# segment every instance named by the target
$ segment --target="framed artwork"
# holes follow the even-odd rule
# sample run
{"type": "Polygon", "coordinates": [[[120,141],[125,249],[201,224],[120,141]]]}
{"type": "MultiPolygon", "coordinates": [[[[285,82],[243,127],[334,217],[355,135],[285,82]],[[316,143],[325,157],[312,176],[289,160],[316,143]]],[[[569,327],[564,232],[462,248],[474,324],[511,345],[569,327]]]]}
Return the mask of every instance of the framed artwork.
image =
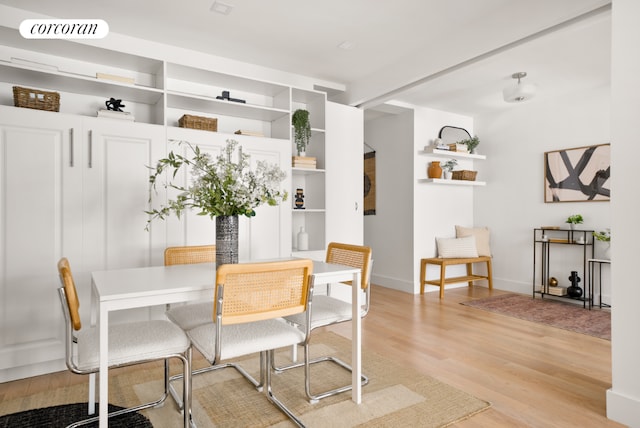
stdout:
{"type": "Polygon", "coordinates": [[[376,186],[375,151],[364,153],[364,215],[376,215],[376,186]]]}
{"type": "Polygon", "coordinates": [[[544,157],[544,164],[545,170],[544,177],[544,195],[546,203],[561,202],[610,201],[610,144],[599,145],[582,147],[545,152],[544,157]]]}

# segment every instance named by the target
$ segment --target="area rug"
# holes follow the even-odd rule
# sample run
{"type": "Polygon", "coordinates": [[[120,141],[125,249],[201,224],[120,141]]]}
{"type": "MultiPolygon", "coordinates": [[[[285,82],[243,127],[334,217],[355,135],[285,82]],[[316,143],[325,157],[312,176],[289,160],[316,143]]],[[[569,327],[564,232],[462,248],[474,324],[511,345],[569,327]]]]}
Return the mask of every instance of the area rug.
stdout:
{"type": "Polygon", "coordinates": [[[574,304],[566,303],[551,299],[531,298],[533,297],[517,294],[506,294],[497,296],[463,302],[460,304],[496,313],[571,331],[611,341],[611,321],[610,312],[598,309],[589,310],[574,304]]]}
{"type": "MultiPolygon", "coordinates": [[[[371,378],[369,384],[363,388],[362,404],[358,405],[352,402],[350,392],[327,398],[310,405],[304,394],[304,371],[296,368],[273,376],[273,392],[309,427],[444,427],[469,417],[490,407],[489,403],[428,376],[394,363],[380,355],[362,349],[363,372],[371,378]]],[[[223,427],[270,427],[281,428],[294,426],[291,422],[233,369],[224,369],[196,376],[193,380],[193,415],[198,428],[223,427]]],[[[110,402],[121,405],[130,405],[155,398],[162,389],[162,369],[157,366],[120,374],[114,370],[110,385],[110,402]]],[[[1,403],[2,412],[11,413],[31,408],[45,407],[70,401],[87,393],[87,385],[84,383],[1,403]]],[[[351,342],[336,334],[328,332],[314,335],[312,342],[312,355],[335,355],[347,361],[350,357],[351,342]]],[[[333,363],[314,364],[312,390],[317,391],[350,383],[350,374],[333,363]]],[[[141,411],[151,422],[155,428],[173,428],[181,426],[181,416],[172,400],[160,408],[141,411]]],[[[259,367],[257,355],[238,360],[249,372],[257,376],[259,367]]],[[[290,349],[278,351],[276,358],[277,364],[286,364],[291,353],[290,349]]],[[[206,361],[198,358],[193,367],[205,366],[206,361]]],[[[177,372],[179,368],[177,364],[172,370],[177,372]]]]}
{"type": "MultiPolygon", "coordinates": [[[[87,413],[87,403],[81,403],[67,404],[24,411],[4,416],[0,416],[0,428],[54,428],[65,427],[68,425],[88,418],[87,413]]],[[[109,428],[152,428],[151,422],[145,417],[138,413],[131,413],[114,417],[109,420],[109,428]]],[[[112,412],[123,409],[122,407],[116,406],[110,404],[108,412],[112,412]]],[[[97,421],[91,424],[83,425],[89,428],[95,428],[99,426],[97,421]]],[[[98,407],[96,404],[96,413],[98,407]]]]}

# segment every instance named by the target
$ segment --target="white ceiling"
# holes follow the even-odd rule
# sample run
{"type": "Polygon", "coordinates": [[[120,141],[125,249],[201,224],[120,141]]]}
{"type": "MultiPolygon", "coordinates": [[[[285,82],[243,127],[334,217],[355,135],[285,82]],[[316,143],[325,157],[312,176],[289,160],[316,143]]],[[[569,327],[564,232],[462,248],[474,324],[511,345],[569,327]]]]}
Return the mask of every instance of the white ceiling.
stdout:
{"type": "Polygon", "coordinates": [[[69,0],[0,0],[1,4],[60,18],[100,18],[108,22],[110,31],[178,46],[347,85],[347,93],[340,95],[341,101],[370,107],[389,99],[471,115],[495,108],[505,108],[500,92],[515,71],[528,71],[530,81],[539,84],[540,95],[572,89],[579,85],[590,87],[610,84],[610,13],[604,11],[572,25],[522,44],[515,42],[607,5],[610,0],[342,0],[305,1],[297,0],[219,0],[234,7],[228,16],[209,11],[215,0],[111,0],[105,1],[69,0]],[[351,42],[354,47],[348,51],[337,47],[342,42],[351,42]],[[519,45],[511,49],[494,49],[515,43],[519,45]],[[472,63],[464,67],[456,67],[467,62],[472,63]]]}

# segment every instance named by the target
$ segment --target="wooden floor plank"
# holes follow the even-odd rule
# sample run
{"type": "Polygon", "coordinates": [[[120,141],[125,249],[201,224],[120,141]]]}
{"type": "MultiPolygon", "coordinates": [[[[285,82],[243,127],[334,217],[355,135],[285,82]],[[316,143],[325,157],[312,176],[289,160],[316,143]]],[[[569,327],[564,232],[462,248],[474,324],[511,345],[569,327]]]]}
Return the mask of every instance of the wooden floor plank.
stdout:
{"type": "MultiPolygon", "coordinates": [[[[373,285],[370,312],[363,321],[363,349],[379,353],[394,361],[406,365],[492,403],[492,408],[453,425],[460,428],[510,427],[623,427],[606,418],[606,390],[611,386],[611,345],[609,341],[492,313],[465,306],[459,302],[506,293],[479,286],[447,290],[444,299],[440,300],[437,292],[423,295],[412,295],[373,285]]],[[[53,374],[0,384],[0,401],[31,394],[68,383],[87,382],[85,377],[61,372],[53,374]]],[[[350,322],[329,329],[350,338],[350,322]]]]}

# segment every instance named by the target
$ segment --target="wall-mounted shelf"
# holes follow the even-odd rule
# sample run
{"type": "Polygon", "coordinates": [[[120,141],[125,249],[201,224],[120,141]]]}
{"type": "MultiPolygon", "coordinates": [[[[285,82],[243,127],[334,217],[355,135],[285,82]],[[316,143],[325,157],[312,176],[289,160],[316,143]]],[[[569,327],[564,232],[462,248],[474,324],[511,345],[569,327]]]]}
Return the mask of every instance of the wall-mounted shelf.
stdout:
{"type": "Polygon", "coordinates": [[[487,157],[484,155],[474,154],[436,149],[430,146],[418,152],[418,154],[423,155],[428,155],[442,157],[450,157],[470,159],[484,160],[487,157]]]}
{"type": "Polygon", "coordinates": [[[426,183],[441,184],[446,185],[469,186],[485,186],[487,182],[475,181],[464,180],[444,179],[439,179],[423,178],[418,180],[418,182],[426,183]]]}
{"type": "Polygon", "coordinates": [[[292,167],[292,173],[298,175],[309,175],[316,174],[325,173],[325,169],[320,169],[318,168],[314,169],[306,168],[292,167]]]}

